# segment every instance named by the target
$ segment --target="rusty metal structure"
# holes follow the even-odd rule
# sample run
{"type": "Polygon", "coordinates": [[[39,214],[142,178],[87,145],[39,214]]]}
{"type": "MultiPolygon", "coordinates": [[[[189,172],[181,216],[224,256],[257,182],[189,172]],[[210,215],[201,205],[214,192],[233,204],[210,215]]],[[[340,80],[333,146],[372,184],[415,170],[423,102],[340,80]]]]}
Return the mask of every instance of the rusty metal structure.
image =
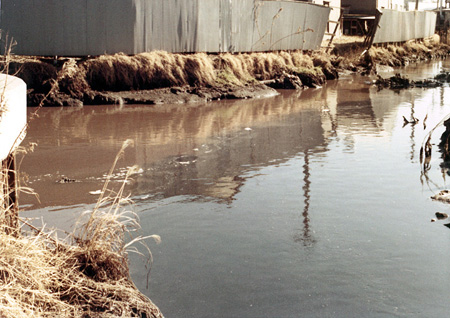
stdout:
{"type": "Polygon", "coordinates": [[[57,55],[74,56],[96,55],[117,53],[134,54],[155,50],[163,50],[176,53],[189,52],[243,52],[285,50],[314,50],[320,47],[327,24],[331,8],[306,2],[286,0],[275,1],[265,0],[84,0],[77,1],[67,0],[50,1],[44,0],[2,0],[1,6],[0,28],[14,38],[17,44],[13,51],[17,54],[53,56],[57,55]]]}

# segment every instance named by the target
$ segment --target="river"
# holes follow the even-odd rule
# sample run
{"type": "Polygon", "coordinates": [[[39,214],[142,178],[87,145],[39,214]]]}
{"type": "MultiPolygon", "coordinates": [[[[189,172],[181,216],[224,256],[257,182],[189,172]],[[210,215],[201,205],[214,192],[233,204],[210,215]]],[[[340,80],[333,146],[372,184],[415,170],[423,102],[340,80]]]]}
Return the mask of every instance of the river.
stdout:
{"type": "MultiPolygon", "coordinates": [[[[443,221],[430,222],[436,211],[448,212],[448,205],[431,200],[430,196],[445,188],[449,178],[435,145],[430,170],[423,176],[419,159],[419,150],[426,134],[450,111],[450,91],[448,87],[428,89],[417,88],[399,91],[380,90],[368,84],[369,78],[356,75],[344,75],[337,81],[330,81],[322,88],[299,91],[282,91],[275,97],[252,100],[229,100],[203,104],[146,106],[142,105],[88,106],[81,108],[42,108],[39,117],[31,121],[24,145],[34,141],[38,146],[21,160],[20,169],[23,184],[35,189],[40,199],[25,193],[21,193],[22,216],[40,218],[49,226],[70,230],[77,215],[92,206],[119,149],[126,138],[134,141],[118,162],[113,175],[113,186],[120,184],[128,167],[138,165],[139,169],[125,189],[134,202],[133,209],[140,217],[140,235],[159,234],[162,240],[160,244],[148,241],[154,260],[147,287],[147,273],[144,260],[135,253],[130,253],[131,275],[139,289],[153,300],[166,317],[237,317],[447,317],[450,285],[450,230],[443,221]],[[403,125],[403,117],[420,119],[417,125],[403,125]],[[66,183],[55,182],[64,178],[77,181],[66,183]],[[427,115],[426,129],[422,122],[427,115]]],[[[398,71],[413,78],[428,78],[450,63],[442,61],[428,64],[413,65],[398,71]]],[[[432,136],[436,145],[443,129],[438,128],[432,136]]]]}

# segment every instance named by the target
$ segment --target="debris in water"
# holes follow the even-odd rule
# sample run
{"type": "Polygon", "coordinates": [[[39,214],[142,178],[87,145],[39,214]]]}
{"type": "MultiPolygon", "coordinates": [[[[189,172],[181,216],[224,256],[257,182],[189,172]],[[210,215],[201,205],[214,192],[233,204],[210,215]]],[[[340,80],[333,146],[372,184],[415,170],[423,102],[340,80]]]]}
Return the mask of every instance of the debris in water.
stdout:
{"type": "Polygon", "coordinates": [[[387,79],[385,79],[380,76],[379,75],[375,83],[379,89],[385,88],[398,89],[402,89],[411,87],[414,82],[410,81],[407,77],[403,77],[398,73],[393,76],[387,79]]]}
{"type": "Polygon", "coordinates": [[[434,88],[443,86],[442,81],[433,79],[427,79],[419,81],[414,81],[402,76],[398,73],[393,76],[389,78],[383,78],[379,75],[375,83],[379,90],[384,88],[397,89],[405,89],[414,87],[427,88],[434,88]]]}
{"type": "Polygon", "coordinates": [[[437,219],[440,220],[446,219],[450,216],[446,213],[438,212],[435,213],[437,219]]]}
{"type": "Polygon", "coordinates": [[[410,120],[406,119],[406,118],[404,115],[403,118],[404,122],[403,127],[408,124],[410,124],[414,125],[418,123],[419,121],[419,119],[418,118],[412,117],[412,119],[410,120]]]}
{"type": "Polygon", "coordinates": [[[245,130],[247,131],[251,131],[253,129],[249,127],[246,127],[245,130]]]}
{"type": "Polygon", "coordinates": [[[89,194],[93,195],[97,195],[102,193],[102,191],[101,190],[98,190],[94,191],[90,191],[89,194]]]}
{"type": "Polygon", "coordinates": [[[197,156],[189,155],[182,155],[175,159],[175,162],[181,165],[187,165],[196,162],[198,158],[197,156]]]}
{"type": "Polygon", "coordinates": [[[72,183],[77,181],[75,179],[71,179],[67,177],[60,177],[62,178],[56,181],[58,183],[72,183]]]}
{"type": "Polygon", "coordinates": [[[436,200],[450,203],[450,191],[448,190],[442,190],[437,194],[433,196],[431,196],[431,200],[432,199],[436,200]]]}

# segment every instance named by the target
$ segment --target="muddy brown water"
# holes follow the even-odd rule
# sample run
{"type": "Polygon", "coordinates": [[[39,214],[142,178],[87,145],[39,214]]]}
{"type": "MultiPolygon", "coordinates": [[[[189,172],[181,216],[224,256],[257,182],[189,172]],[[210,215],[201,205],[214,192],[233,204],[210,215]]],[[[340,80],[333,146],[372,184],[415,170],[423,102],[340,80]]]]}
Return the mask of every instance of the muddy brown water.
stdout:
{"type": "MultiPolygon", "coordinates": [[[[142,227],[140,235],[160,234],[162,244],[148,243],[153,253],[154,261],[147,290],[147,271],[143,260],[137,254],[130,254],[131,274],[137,286],[158,305],[166,317],[447,317],[450,285],[450,230],[443,225],[449,221],[430,222],[436,211],[448,212],[450,206],[430,200],[430,196],[447,186],[449,174],[441,169],[441,159],[437,152],[433,154],[430,170],[426,176],[420,176],[419,149],[426,133],[450,111],[450,91],[448,87],[429,89],[411,89],[398,92],[377,89],[367,84],[368,78],[348,75],[321,88],[298,92],[286,91],[275,97],[255,100],[224,101],[205,104],[148,106],[136,105],[72,108],[44,108],[31,124],[24,144],[35,142],[39,145],[21,161],[21,175],[39,195],[40,203],[33,196],[22,194],[20,198],[24,217],[39,217],[50,226],[70,230],[77,215],[92,206],[116,154],[126,138],[134,141],[119,161],[113,175],[113,186],[118,187],[128,167],[137,164],[140,169],[127,186],[142,227]],[[403,125],[403,116],[409,118],[413,115],[421,120],[417,125],[403,125]],[[77,182],[58,183],[63,177],[77,182]],[[425,130],[422,122],[428,113],[425,130]]],[[[427,78],[449,65],[446,61],[412,66],[399,71],[414,78],[427,78]]],[[[437,143],[441,129],[436,129],[433,142],[437,143]]]]}

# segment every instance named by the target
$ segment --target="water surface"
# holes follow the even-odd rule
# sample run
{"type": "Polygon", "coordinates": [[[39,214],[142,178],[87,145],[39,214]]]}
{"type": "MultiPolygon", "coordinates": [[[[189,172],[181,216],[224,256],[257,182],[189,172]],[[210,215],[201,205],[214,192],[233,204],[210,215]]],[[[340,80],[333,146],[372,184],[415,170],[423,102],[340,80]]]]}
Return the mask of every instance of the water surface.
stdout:
{"type": "MultiPolygon", "coordinates": [[[[36,150],[24,157],[20,171],[40,196],[40,202],[30,196],[22,195],[20,199],[25,209],[23,216],[41,216],[51,225],[69,229],[75,215],[96,201],[95,191],[99,189],[123,141],[132,138],[134,145],[128,148],[114,171],[115,186],[122,180],[127,167],[137,164],[141,169],[127,187],[135,203],[134,209],[140,217],[143,235],[158,234],[163,238],[160,245],[149,243],[154,259],[149,285],[146,290],[147,272],[139,256],[130,254],[132,276],[138,287],[156,303],[167,317],[447,317],[450,276],[450,230],[444,226],[445,221],[430,222],[436,211],[448,212],[448,206],[431,200],[430,196],[446,187],[448,173],[442,169],[439,153],[434,152],[428,174],[422,175],[418,156],[425,134],[450,112],[448,87],[432,89],[411,89],[402,91],[378,90],[367,83],[369,78],[348,76],[318,89],[310,89],[300,92],[284,92],[273,98],[188,105],[141,106],[137,105],[42,109],[39,118],[32,122],[25,142],[38,142],[36,150]],[[403,116],[419,118],[420,124],[403,126],[403,116]],[[64,184],[55,182],[65,177],[78,181],[64,184]],[[422,123],[427,114],[426,129],[422,123]]],[[[414,77],[429,77],[447,65],[443,61],[399,70],[414,77]]],[[[442,129],[437,129],[432,142],[437,143],[442,129]]]]}

